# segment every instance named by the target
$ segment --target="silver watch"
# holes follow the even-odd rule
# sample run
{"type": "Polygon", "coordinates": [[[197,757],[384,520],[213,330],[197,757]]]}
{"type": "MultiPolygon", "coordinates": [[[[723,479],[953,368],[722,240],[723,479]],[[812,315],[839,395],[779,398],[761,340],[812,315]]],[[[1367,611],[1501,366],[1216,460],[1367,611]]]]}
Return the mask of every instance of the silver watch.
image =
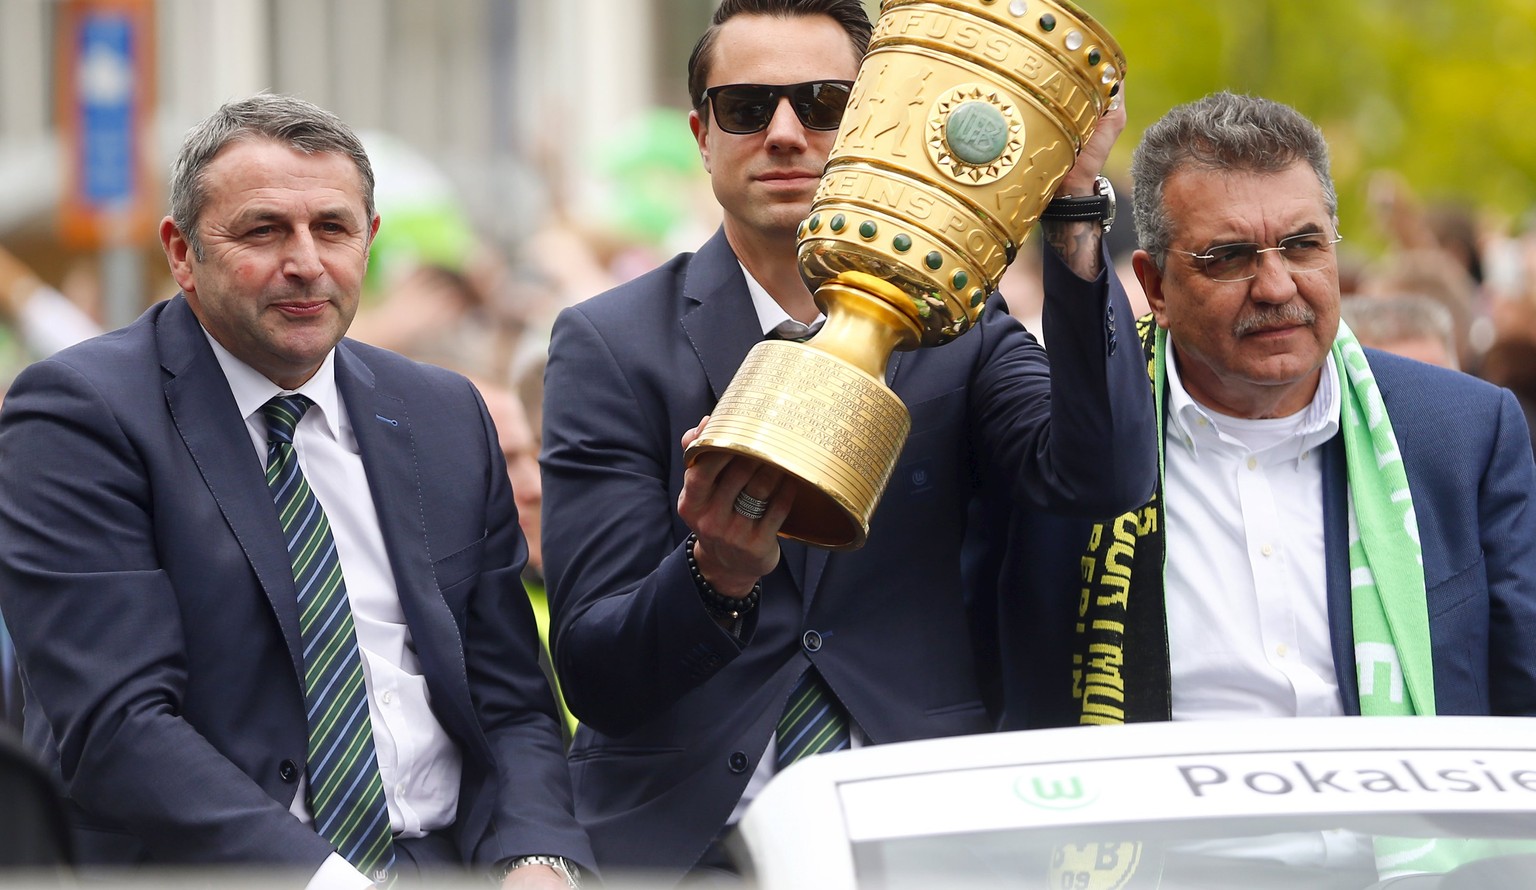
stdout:
{"type": "Polygon", "coordinates": [[[541,865],[551,868],[565,879],[569,888],[580,890],[579,878],[580,870],[576,864],[563,857],[544,855],[530,855],[512,859],[494,873],[498,887],[513,870],[532,865],[541,865]]]}
{"type": "Polygon", "coordinates": [[[1045,221],[1098,221],[1103,233],[1108,233],[1114,224],[1116,211],[1116,197],[1110,180],[1101,174],[1095,178],[1094,194],[1087,196],[1068,196],[1058,197],[1049,202],[1039,218],[1045,221]]]}

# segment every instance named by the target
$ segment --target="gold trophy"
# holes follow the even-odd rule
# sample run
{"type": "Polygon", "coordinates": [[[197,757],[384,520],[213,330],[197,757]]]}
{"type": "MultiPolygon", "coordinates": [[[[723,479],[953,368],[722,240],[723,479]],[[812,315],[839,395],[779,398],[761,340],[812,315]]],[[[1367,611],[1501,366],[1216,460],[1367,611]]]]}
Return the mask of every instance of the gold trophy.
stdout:
{"type": "Polygon", "coordinates": [[[1069,0],[885,0],[808,219],[799,226],[799,269],[828,319],[819,334],[804,343],[766,340],[751,350],[686,456],[690,462],[706,451],[724,451],[772,464],[795,480],[799,491],[780,535],[829,549],[849,551],[865,544],[871,518],[911,427],[907,409],[883,381],[891,352],[943,344],[969,330],[1005,269],[1119,89],[1126,68],[1123,53],[1108,32],[1069,0]]]}

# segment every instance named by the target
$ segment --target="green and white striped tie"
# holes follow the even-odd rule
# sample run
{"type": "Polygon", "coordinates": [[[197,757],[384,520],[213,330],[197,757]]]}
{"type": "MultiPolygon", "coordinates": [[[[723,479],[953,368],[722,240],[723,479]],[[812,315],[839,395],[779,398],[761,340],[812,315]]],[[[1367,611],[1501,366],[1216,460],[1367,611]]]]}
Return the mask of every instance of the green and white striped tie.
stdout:
{"type": "Polygon", "coordinates": [[[831,692],[817,669],[809,665],[790,694],[785,710],[776,728],[777,755],[776,764],[780,771],[802,758],[815,754],[847,748],[850,744],[849,719],[842,705],[831,692]]]}
{"type": "Polygon", "coordinates": [[[329,522],[300,468],[292,442],[297,423],[313,402],[301,395],[274,397],[261,410],[268,423],[268,461],[266,475],[290,554],[300,610],[307,718],[309,723],[308,792],[317,832],[331,842],[340,854],[365,875],[377,881],[388,881],[394,864],[390,822],[377,763],[371,723],[352,614],[329,522]]]}

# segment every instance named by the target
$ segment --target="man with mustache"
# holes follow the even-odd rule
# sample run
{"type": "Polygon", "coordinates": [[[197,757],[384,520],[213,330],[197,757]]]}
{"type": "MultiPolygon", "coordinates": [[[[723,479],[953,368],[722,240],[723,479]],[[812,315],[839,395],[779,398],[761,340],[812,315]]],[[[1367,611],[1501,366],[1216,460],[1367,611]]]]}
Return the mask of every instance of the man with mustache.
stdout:
{"type": "Polygon", "coordinates": [[[379,226],[371,164],[354,132],[332,114],[295,98],[263,94],[226,104],[190,131],[171,171],[171,213],[160,224],[161,243],[180,292],[124,328],[63,351],[20,374],[0,413],[0,600],[27,682],[25,738],[51,766],[68,799],[76,851],[82,865],[237,866],[287,870],[296,887],[350,890],[471,869],[505,887],[566,888],[592,855],[574,814],[555,703],[539,665],[537,628],[519,578],[528,555],[496,430],[476,389],[464,378],[343,337],[356,311],[370,249],[379,226]]]}
{"type": "MultiPolygon", "coordinates": [[[[663,877],[730,867],[718,840],[780,763],[802,752],[793,703],[820,701],[831,748],[989,730],[967,619],[961,553],[972,532],[966,515],[986,483],[997,498],[1089,514],[1097,503],[1123,509],[1146,498],[1154,476],[1151,408],[1139,354],[1129,336],[1129,307],[1101,247],[1102,218],[1046,223],[1045,321],[1051,361],[994,296],[975,328],[948,345],[894,356],[887,380],[911,411],[913,426],[862,550],[833,554],[776,538],[792,499],[775,470],[715,453],[686,466],[683,451],[751,348],[772,332],[803,338],[820,322],[820,312],[798,271],[796,229],[808,212],[872,28],[860,0],[725,0],[689,62],[692,130],[724,213],[723,228],[697,252],[563,313],[554,327],[545,398],[545,561],[555,620],[555,660],[568,703],[582,722],[570,753],[578,813],[592,835],[601,867],[645,868],[663,877]]],[[[1106,116],[1059,187],[1059,195],[1087,196],[1125,117],[1117,108],[1106,116]]],[[[878,98],[904,110],[912,96],[893,88],[878,98]]]]}
{"type": "MultiPolygon", "coordinates": [[[[1220,93],[1174,109],[1147,130],[1133,157],[1135,217],[1140,246],[1133,263],[1153,311],[1141,331],[1159,411],[1164,471],[1155,498],[1139,510],[1099,524],[1085,536],[1077,614],[1062,616],[1060,635],[1023,627],[1046,647],[1058,637],[1076,642],[1053,653],[1051,670],[1014,670],[1008,681],[1031,710],[1008,721],[1011,726],[1202,719],[1400,714],[1532,715],[1536,713],[1536,478],[1525,419],[1513,394],[1468,376],[1361,346],[1340,319],[1337,204],[1325,141],[1315,126],[1291,108],[1264,99],[1220,93]]],[[[1290,850],[1298,857],[1371,857],[1369,846],[1317,844],[1290,850]]]]}

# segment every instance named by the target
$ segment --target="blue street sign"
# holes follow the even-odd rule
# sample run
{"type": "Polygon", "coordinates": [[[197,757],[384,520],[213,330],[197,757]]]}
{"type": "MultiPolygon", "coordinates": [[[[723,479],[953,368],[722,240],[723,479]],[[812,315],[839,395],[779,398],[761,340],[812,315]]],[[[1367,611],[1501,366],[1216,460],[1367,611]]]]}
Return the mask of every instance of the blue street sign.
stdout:
{"type": "Polygon", "coordinates": [[[134,43],[136,36],[133,22],[126,12],[95,9],[81,18],[78,29],[77,94],[79,105],[79,198],[88,206],[103,209],[130,206],[137,196],[134,96],[134,43]]]}

